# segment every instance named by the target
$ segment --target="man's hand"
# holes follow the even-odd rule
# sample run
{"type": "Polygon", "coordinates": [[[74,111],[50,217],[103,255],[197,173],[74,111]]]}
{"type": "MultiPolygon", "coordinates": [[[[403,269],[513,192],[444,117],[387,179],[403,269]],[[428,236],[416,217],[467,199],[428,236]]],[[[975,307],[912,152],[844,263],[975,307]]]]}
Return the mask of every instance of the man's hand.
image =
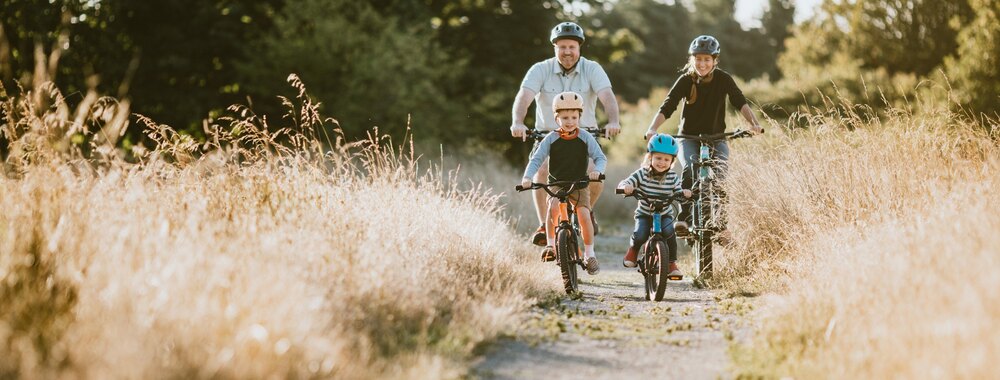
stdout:
{"type": "Polygon", "coordinates": [[[690,198],[692,197],[692,193],[691,190],[687,189],[683,189],[682,192],[683,196],[686,198],[690,198]]]}
{"type": "Polygon", "coordinates": [[[527,188],[531,187],[532,183],[531,179],[527,177],[523,177],[525,178],[522,178],[521,185],[522,188],[527,188]]]}
{"type": "Polygon", "coordinates": [[[596,181],[600,179],[601,172],[593,171],[589,173],[589,176],[590,180],[596,181]]]}
{"type": "Polygon", "coordinates": [[[631,195],[634,190],[633,186],[627,183],[623,183],[625,184],[621,184],[620,188],[622,189],[625,195],[631,195]]]}
{"type": "Polygon", "coordinates": [[[522,138],[522,141],[526,141],[527,135],[527,127],[522,123],[513,123],[510,128],[512,135],[512,137],[517,138],[522,138]]]}
{"type": "Polygon", "coordinates": [[[608,123],[605,128],[606,134],[605,138],[612,138],[616,136],[620,133],[621,129],[620,125],[617,123],[608,123]]]}
{"type": "Polygon", "coordinates": [[[658,133],[654,130],[650,129],[645,133],[645,140],[648,141],[658,133]]]}

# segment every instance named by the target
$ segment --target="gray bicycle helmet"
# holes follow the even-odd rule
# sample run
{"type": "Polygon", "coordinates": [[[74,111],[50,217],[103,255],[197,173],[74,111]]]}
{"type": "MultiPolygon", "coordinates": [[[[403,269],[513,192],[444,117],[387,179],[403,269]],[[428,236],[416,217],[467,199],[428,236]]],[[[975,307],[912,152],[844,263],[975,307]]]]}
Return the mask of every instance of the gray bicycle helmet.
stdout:
{"type": "Polygon", "coordinates": [[[702,35],[695,38],[691,43],[688,51],[689,55],[700,54],[709,54],[717,57],[721,51],[721,47],[719,41],[714,37],[707,35],[702,35]]]}
{"type": "Polygon", "coordinates": [[[557,40],[565,38],[575,39],[582,45],[585,39],[583,28],[577,24],[572,22],[564,22],[555,26],[552,30],[550,36],[550,42],[554,44],[557,40]]]}

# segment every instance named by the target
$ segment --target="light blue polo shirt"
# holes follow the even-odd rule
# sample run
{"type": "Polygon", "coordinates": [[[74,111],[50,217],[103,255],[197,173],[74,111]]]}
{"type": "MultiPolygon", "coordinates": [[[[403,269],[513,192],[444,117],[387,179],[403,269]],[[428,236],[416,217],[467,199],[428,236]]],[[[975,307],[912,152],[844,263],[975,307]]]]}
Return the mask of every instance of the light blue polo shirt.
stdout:
{"type": "Polygon", "coordinates": [[[535,64],[529,69],[520,86],[536,92],[535,101],[536,106],[535,129],[546,131],[556,130],[558,126],[552,111],[552,102],[555,96],[566,91],[572,91],[582,96],[584,101],[584,111],[580,121],[580,127],[586,129],[593,129],[598,128],[595,111],[598,98],[597,93],[603,89],[611,87],[611,82],[601,65],[581,56],[575,68],[571,72],[564,74],[557,58],[553,57],[535,64]]]}

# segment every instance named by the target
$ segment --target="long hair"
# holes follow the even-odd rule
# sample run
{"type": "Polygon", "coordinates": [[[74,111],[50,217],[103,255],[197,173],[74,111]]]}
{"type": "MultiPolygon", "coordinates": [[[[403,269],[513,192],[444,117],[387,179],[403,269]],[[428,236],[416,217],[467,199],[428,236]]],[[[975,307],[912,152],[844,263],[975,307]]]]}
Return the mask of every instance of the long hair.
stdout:
{"type": "Polygon", "coordinates": [[[695,55],[689,55],[688,62],[681,71],[692,78],[692,86],[686,100],[686,104],[694,104],[697,100],[697,90],[696,85],[702,83],[708,83],[712,81],[714,72],[718,67],[718,56],[713,56],[714,61],[712,71],[707,76],[703,77],[699,76],[695,68],[695,55]]]}

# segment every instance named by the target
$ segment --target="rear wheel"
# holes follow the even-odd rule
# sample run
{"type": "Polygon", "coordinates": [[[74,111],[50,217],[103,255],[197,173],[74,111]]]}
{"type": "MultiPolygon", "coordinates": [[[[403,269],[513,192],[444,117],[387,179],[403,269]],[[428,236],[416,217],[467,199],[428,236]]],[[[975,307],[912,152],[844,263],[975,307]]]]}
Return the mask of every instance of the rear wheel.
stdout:
{"type": "Polygon", "coordinates": [[[668,265],[669,259],[669,250],[664,241],[656,241],[653,249],[657,264],[655,272],[650,274],[650,277],[654,279],[651,289],[655,289],[655,294],[652,295],[655,301],[661,301],[664,297],[668,280],[668,275],[669,269],[668,265]]]}
{"type": "Polygon", "coordinates": [[[557,258],[561,273],[565,290],[567,294],[573,294],[577,291],[578,287],[577,269],[574,260],[577,255],[577,247],[575,235],[568,229],[560,229],[557,235],[557,244],[556,248],[557,258]]]}

